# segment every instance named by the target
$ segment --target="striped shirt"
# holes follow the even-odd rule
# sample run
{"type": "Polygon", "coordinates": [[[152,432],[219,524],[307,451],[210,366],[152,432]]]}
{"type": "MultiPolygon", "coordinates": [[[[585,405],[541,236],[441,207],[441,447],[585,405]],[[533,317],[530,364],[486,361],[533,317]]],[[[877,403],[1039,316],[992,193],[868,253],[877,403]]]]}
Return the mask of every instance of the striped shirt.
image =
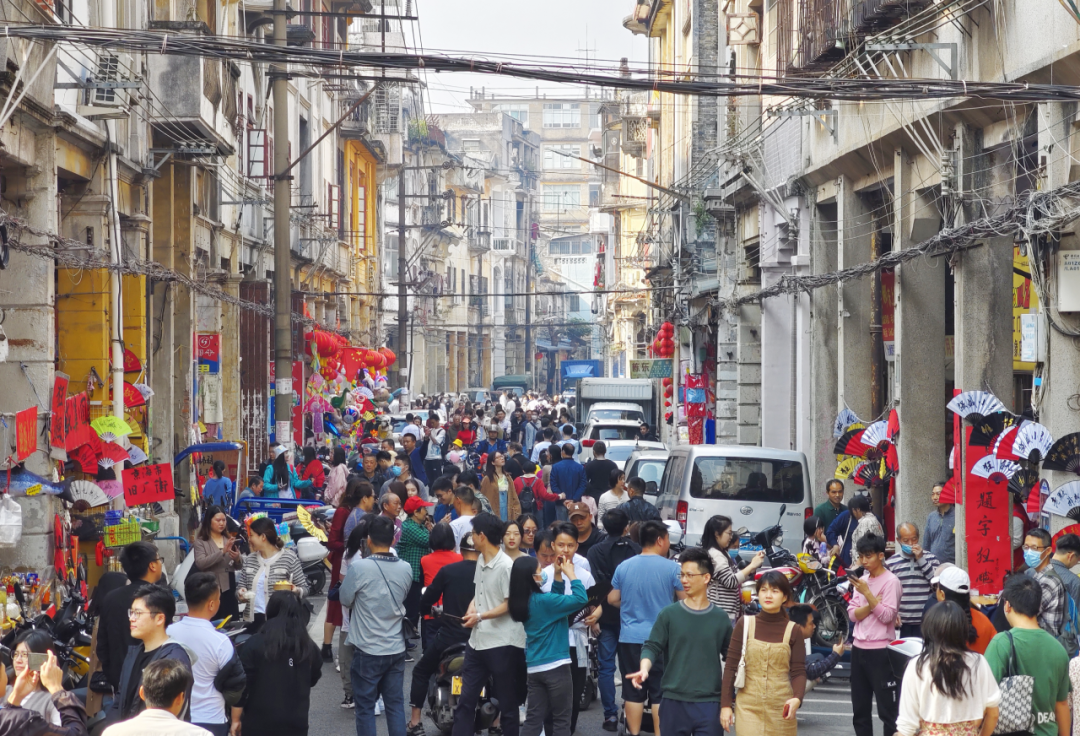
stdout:
{"type": "Polygon", "coordinates": [[[898,552],[886,560],[886,566],[900,581],[902,587],[899,614],[902,624],[921,624],[925,606],[932,591],[930,581],[934,575],[934,571],[941,563],[933,553],[924,551],[920,559],[908,557],[898,552]]]}

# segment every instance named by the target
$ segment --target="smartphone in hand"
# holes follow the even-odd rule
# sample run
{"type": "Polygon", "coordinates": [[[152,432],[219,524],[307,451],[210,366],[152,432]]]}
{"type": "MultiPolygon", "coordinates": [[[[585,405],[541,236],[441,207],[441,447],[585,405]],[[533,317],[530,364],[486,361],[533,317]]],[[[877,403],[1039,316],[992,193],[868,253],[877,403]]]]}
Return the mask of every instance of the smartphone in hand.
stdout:
{"type": "Polygon", "coordinates": [[[40,673],[42,665],[48,661],[48,654],[28,653],[28,670],[40,673]]]}

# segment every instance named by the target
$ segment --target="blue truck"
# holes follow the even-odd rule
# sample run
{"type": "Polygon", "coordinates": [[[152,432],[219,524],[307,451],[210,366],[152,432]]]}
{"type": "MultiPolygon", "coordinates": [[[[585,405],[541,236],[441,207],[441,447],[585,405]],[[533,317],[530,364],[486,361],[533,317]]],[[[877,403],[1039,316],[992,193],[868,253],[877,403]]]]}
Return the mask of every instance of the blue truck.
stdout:
{"type": "Polygon", "coordinates": [[[603,363],[598,360],[563,360],[560,364],[560,377],[559,392],[565,394],[568,390],[576,387],[577,381],[583,378],[596,378],[603,377],[603,363]]]}

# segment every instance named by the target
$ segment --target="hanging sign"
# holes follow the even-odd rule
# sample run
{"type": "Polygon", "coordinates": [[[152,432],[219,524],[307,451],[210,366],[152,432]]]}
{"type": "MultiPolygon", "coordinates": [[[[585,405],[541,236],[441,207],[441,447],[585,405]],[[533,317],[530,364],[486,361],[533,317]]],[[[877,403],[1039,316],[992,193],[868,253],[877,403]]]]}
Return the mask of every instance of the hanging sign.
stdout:
{"type": "Polygon", "coordinates": [[[65,438],[66,434],[65,417],[66,400],[69,382],[69,376],[56,371],[50,405],[50,436],[49,443],[52,448],[66,449],[65,438]]]}
{"type": "Polygon", "coordinates": [[[636,359],[629,361],[630,377],[631,379],[670,378],[672,375],[672,359],[636,359]]]}
{"type": "Polygon", "coordinates": [[[22,462],[37,450],[37,407],[35,406],[16,413],[16,460],[22,462]]]}
{"type": "Polygon", "coordinates": [[[888,269],[883,269],[880,274],[881,324],[882,336],[886,359],[891,361],[895,359],[895,271],[888,269]]]}
{"type": "Polygon", "coordinates": [[[66,429],[65,444],[67,451],[72,451],[78,446],[92,441],[96,434],[90,425],[89,406],[89,397],[85,391],[67,399],[65,405],[65,425],[66,429]]]}
{"type": "Polygon", "coordinates": [[[196,339],[196,349],[199,373],[216,374],[220,372],[220,334],[197,334],[196,339]]]}
{"type": "Polygon", "coordinates": [[[172,469],[168,462],[126,469],[123,473],[123,486],[125,503],[130,507],[151,503],[169,501],[174,499],[175,494],[173,486],[172,469]]]}
{"type": "Polygon", "coordinates": [[[992,450],[968,444],[964,456],[965,460],[964,493],[965,532],[968,556],[967,567],[970,576],[972,588],[978,588],[981,594],[1001,592],[1005,576],[1011,569],[1012,557],[1010,527],[1011,505],[1007,481],[997,482],[975,475],[971,469],[992,450]]]}

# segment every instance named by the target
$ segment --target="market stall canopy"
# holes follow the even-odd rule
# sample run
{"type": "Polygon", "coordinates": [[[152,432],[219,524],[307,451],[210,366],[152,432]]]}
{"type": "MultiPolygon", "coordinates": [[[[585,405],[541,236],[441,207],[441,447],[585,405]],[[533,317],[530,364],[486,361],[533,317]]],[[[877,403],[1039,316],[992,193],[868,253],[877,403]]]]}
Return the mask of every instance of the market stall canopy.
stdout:
{"type": "Polygon", "coordinates": [[[235,450],[240,450],[244,447],[243,443],[237,442],[218,442],[214,443],[203,443],[189,446],[176,455],[174,459],[174,466],[178,464],[193,453],[205,453],[235,450]]]}

